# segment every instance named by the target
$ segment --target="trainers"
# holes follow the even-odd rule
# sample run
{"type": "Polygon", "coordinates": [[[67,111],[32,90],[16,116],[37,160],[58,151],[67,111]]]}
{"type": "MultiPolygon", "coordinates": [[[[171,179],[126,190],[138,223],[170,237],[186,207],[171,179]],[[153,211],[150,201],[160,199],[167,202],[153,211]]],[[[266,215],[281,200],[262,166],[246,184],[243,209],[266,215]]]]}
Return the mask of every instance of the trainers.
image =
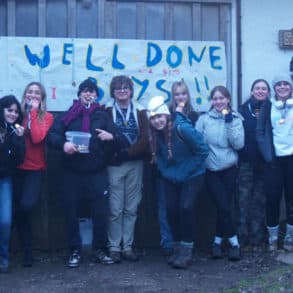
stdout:
{"type": "Polygon", "coordinates": [[[222,249],[220,244],[214,243],[213,242],[212,251],[212,258],[217,259],[223,258],[223,254],[222,249]]]}
{"type": "Polygon", "coordinates": [[[94,253],[92,259],[95,262],[107,265],[112,264],[114,263],[113,259],[111,257],[107,256],[103,249],[97,249],[94,253]]]}
{"type": "Polygon", "coordinates": [[[74,268],[79,266],[80,264],[81,257],[79,251],[76,250],[75,249],[69,257],[68,264],[67,262],[68,267],[74,268]]]}
{"type": "Polygon", "coordinates": [[[229,250],[228,256],[229,260],[233,261],[237,261],[241,259],[240,247],[236,245],[232,246],[231,246],[229,250]]]}
{"type": "Polygon", "coordinates": [[[284,249],[290,252],[293,252],[293,237],[292,237],[288,235],[286,235],[284,239],[284,249]]]}
{"type": "Polygon", "coordinates": [[[276,240],[269,241],[268,247],[268,251],[271,252],[276,252],[278,249],[278,239],[274,239],[276,240]]]}
{"type": "Polygon", "coordinates": [[[131,250],[124,251],[122,254],[123,259],[125,259],[127,261],[131,261],[133,262],[138,261],[138,257],[136,253],[131,249],[131,250]]]}
{"type": "Polygon", "coordinates": [[[121,253],[118,251],[110,251],[109,256],[113,261],[115,263],[120,263],[121,261],[121,253]]]}

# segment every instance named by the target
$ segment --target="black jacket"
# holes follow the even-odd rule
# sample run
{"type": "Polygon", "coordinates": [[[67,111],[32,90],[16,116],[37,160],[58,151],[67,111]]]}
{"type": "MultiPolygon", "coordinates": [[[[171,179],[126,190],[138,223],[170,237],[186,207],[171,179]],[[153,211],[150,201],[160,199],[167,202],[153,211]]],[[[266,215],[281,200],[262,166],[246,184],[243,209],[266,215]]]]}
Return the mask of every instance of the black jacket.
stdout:
{"type": "MultiPolygon", "coordinates": [[[[65,169],[77,172],[98,172],[103,170],[109,163],[112,159],[113,154],[117,151],[117,149],[125,147],[128,143],[125,137],[117,129],[107,112],[103,109],[97,108],[90,116],[90,133],[92,134],[89,145],[89,153],[77,153],[70,155],[63,153],[63,160],[65,169]],[[102,142],[97,136],[96,129],[100,129],[105,130],[113,134],[115,140],[102,142]]],[[[66,114],[66,113],[56,119],[48,135],[48,144],[52,147],[63,152],[63,146],[66,141],[65,132],[68,131],[80,131],[82,126],[82,117],[80,116],[73,120],[66,128],[62,119],[66,114]]]]}
{"type": "Polygon", "coordinates": [[[260,110],[259,117],[258,122],[257,120],[256,136],[256,140],[258,144],[258,147],[262,156],[266,162],[271,162],[274,160],[275,156],[275,151],[273,143],[273,137],[271,119],[271,109],[272,105],[270,101],[266,101],[262,106],[260,110]]]}
{"type": "Polygon", "coordinates": [[[24,159],[25,153],[25,142],[23,136],[17,136],[9,126],[7,129],[0,128],[0,178],[11,176],[16,166],[22,163],[24,159]]]}

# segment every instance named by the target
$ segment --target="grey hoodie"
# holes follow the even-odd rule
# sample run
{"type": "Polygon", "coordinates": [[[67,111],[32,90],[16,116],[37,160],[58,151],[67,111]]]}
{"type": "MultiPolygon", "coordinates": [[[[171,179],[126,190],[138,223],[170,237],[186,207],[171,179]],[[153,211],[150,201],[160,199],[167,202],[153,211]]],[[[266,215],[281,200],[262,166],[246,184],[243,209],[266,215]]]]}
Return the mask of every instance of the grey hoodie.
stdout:
{"type": "Polygon", "coordinates": [[[220,113],[215,110],[216,109],[211,109],[210,111],[200,116],[196,124],[196,129],[203,134],[205,140],[209,147],[209,154],[206,160],[206,166],[208,170],[214,171],[218,171],[226,169],[238,163],[238,155],[237,151],[244,147],[244,131],[242,122],[243,118],[238,112],[232,112],[233,116],[232,122],[225,122],[224,116],[220,113]]]}

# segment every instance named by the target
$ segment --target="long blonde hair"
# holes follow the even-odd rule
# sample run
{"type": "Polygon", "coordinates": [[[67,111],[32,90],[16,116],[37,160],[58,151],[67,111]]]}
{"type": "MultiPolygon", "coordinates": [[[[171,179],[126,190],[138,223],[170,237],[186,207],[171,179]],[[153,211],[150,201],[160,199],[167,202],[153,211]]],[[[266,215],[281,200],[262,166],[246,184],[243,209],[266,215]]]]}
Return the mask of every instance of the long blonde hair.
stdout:
{"type": "Polygon", "coordinates": [[[21,109],[24,116],[25,118],[27,115],[26,107],[27,109],[26,100],[26,94],[29,88],[33,85],[35,85],[39,87],[41,94],[41,99],[38,111],[38,120],[42,120],[44,118],[46,111],[46,91],[44,87],[41,83],[37,82],[34,81],[34,82],[29,83],[25,88],[22,98],[21,103],[21,109]]]}

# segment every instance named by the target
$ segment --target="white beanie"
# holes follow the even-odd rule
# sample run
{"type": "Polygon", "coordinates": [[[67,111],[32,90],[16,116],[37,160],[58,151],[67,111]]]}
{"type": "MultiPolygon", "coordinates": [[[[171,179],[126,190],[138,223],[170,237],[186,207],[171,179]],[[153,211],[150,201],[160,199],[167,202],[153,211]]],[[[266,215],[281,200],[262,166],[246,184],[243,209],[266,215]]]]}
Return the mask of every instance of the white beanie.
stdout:
{"type": "Polygon", "coordinates": [[[155,115],[159,114],[163,114],[170,115],[170,112],[167,106],[164,102],[164,97],[162,96],[155,96],[151,98],[148,104],[147,111],[148,115],[148,118],[150,118],[155,115]]]}
{"type": "Polygon", "coordinates": [[[273,88],[275,88],[275,86],[277,83],[282,81],[285,82],[289,83],[292,89],[292,78],[291,80],[290,75],[282,74],[284,75],[279,75],[277,76],[273,79],[272,84],[273,88]]]}

